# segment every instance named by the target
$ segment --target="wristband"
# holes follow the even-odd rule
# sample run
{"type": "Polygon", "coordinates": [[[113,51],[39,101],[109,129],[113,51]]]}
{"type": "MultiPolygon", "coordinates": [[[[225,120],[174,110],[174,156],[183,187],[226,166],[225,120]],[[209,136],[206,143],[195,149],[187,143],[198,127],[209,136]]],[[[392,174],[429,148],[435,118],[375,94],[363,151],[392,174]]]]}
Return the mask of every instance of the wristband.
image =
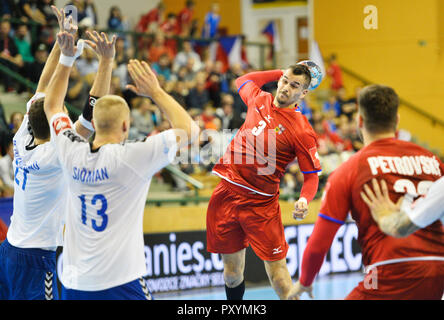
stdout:
{"type": "Polygon", "coordinates": [[[84,107],[82,113],[84,119],[90,122],[92,120],[93,114],[93,109],[97,100],[100,98],[98,97],[90,95],[89,95],[84,107]]]}
{"type": "Polygon", "coordinates": [[[76,57],[74,56],[66,56],[62,54],[61,54],[59,59],[59,63],[67,67],[72,67],[76,59],[76,57]]]}
{"type": "Polygon", "coordinates": [[[72,66],[77,58],[82,54],[85,42],[81,39],[77,41],[77,49],[74,55],[75,56],[65,56],[63,53],[60,55],[59,62],[61,64],[68,67],[72,67],[72,66]]]}
{"type": "Polygon", "coordinates": [[[92,123],[84,118],[83,115],[80,115],[78,119],[78,120],[82,126],[83,126],[90,131],[94,132],[95,131],[93,125],[92,127],[92,123]]]}

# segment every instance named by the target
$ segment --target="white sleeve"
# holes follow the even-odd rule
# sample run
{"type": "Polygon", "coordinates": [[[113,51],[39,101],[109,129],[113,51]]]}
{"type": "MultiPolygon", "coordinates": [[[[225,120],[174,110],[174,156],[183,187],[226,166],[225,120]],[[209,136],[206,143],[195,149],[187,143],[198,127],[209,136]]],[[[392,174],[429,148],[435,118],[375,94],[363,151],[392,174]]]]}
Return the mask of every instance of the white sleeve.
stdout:
{"type": "Polygon", "coordinates": [[[131,142],[127,142],[125,145],[125,151],[123,155],[123,161],[139,174],[142,177],[149,179],[156,173],[174,160],[178,147],[175,131],[171,129],[149,137],[143,141],[131,142]]]}
{"type": "Polygon", "coordinates": [[[49,124],[50,128],[51,136],[51,143],[53,143],[57,153],[59,159],[62,165],[66,166],[68,160],[71,159],[71,155],[75,152],[74,148],[76,143],[81,142],[85,142],[85,140],[76,133],[72,122],[68,115],[64,113],[56,113],[51,119],[49,124]]]}
{"type": "Polygon", "coordinates": [[[434,222],[439,219],[444,222],[444,176],[438,180],[434,182],[430,188],[425,196],[421,198],[414,202],[411,206],[407,206],[403,209],[414,224],[422,228],[426,227],[434,222]]]}

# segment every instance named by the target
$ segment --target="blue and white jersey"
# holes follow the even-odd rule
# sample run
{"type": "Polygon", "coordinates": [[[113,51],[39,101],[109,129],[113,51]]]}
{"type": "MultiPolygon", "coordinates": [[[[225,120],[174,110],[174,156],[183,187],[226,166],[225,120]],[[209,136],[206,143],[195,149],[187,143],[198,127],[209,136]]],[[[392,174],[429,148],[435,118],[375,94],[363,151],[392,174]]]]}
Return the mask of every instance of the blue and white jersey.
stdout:
{"type": "MultiPolygon", "coordinates": [[[[7,235],[8,242],[15,246],[21,248],[38,248],[50,250],[55,250],[57,246],[62,245],[67,186],[55,151],[54,145],[48,142],[37,146],[33,143],[33,138],[28,129],[29,120],[26,114],[20,128],[13,138],[14,152],[13,166],[14,170],[14,188],[13,213],[7,235]]],[[[32,103],[32,102],[45,96],[43,93],[37,93],[27,102],[27,113],[32,103]]]]}
{"type": "Polygon", "coordinates": [[[124,284],[139,278],[146,273],[143,233],[143,213],[152,176],[172,161],[177,153],[176,135],[174,130],[169,130],[148,138],[143,141],[104,145],[93,151],[90,144],[81,139],[72,129],[72,123],[65,114],[60,113],[53,116],[50,122],[51,132],[51,142],[55,144],[60,162],[68,178],[70,207],[67,212],[61,281],[65,288],[86,291],[98,291],[124,284]]]}

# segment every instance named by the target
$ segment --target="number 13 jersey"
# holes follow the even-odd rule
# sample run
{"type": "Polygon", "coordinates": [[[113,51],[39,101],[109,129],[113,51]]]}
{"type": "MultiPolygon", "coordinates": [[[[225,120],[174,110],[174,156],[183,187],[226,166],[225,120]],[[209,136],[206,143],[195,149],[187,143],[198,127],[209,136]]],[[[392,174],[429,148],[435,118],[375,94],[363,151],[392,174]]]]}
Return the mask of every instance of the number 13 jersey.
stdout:
{"type": "Polygon", "coordinates": [[[143,233],[143,217],[147,195],[152,176],[174,159],[177,149],[176,136],[173,130],[168,130],[140,141],[117,144],[105,144],[97,150],[92,150],[91,145],[74,133],[70,119],[64,114],[55,114],[50,121],[51,133],[51,142],[55,144],[58,156],[69,186],[68,207],[64,241],[62,283],[66,288],[85,291],[100,291],[130,282],[146,274],[146,266],[143,233]]]}

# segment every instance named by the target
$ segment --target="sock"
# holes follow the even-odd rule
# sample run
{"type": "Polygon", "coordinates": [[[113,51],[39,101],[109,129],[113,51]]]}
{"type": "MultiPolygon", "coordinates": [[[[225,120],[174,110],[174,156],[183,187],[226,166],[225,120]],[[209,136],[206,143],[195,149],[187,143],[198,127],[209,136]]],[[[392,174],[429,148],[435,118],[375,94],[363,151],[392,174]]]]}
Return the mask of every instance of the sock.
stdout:
{"type": "Polygon", "coordinates": [[[241,284],[240,284],[236,287],[230,288],[225,285],[225,290],[227,298],[227,300],[243,300],[243,296],[245,291],[245,280],[243,280],[241,284]]]}

